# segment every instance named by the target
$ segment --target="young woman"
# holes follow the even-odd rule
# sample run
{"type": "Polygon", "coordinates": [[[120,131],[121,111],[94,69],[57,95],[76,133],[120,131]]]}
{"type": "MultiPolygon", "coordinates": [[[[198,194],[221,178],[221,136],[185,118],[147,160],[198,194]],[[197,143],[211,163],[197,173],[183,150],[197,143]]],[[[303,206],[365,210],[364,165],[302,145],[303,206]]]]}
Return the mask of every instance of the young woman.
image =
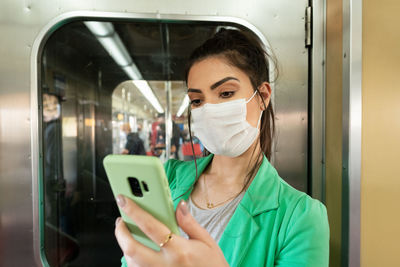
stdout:
{"type": "Polygon", "coordinates": [[[328,266],[328,257],[329,231],[326,210],[323,204],[296,190],[281,179],[274,168],[269,162],[274,125],[273,109],[270,102],[271,90],[269,83],[268,57],[259,40],[243,32],[235,30],[222,30],[195,50],[189,60],[187,75],[188,94],[191,100],[190,109],[192,120],[191,129],[211,154],[196,161],[186,162],[171,160],[167,162],[165,167],[176,209],[176,217],[183,234],[182,236],[173,235],[168,228],[140,208],[127,198],[118,195],[117,202],[122,208],[153,241],[161,246],[160,252],[156,252],[142,245],[133,239],[122,220],[117,219],[115,234],[124,255],[122,262],[124,266],[294,266],[320,267],[328,266]]]}

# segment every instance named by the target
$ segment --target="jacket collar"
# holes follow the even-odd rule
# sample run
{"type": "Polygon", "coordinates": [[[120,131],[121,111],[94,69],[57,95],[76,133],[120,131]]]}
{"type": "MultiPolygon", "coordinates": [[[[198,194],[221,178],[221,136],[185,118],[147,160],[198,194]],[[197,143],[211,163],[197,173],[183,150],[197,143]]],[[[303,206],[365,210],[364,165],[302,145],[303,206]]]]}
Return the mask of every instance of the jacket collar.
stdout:
{"type": "MultiPolygon", "coordinates": [[[[279,207],[279,177],[276,171],[271,165],[265,155],[263,161],[257,173],[246,192],[225,229],[223,234],[220,239],[219,244],[228,262],[231,266],[240,266],[247,254],[249,248],[260,229],[260,226],[255,218],[256,215],[279,207]]],[[[194,161],[191,162],[185,162],[186,166],[176,170],[176,177],[178,185],[173,192],[172,196],[174,200],[175,209],[181,198],[187,200],[193,188],[196,173],[195,168],[194,161]]],[[[214,156],[212,155],[202,158],[197,161],[198,166],[198,177],[203,172],[214,156]]]]}
{"type": "Polygon", "coordinates": [[[241,205],[248,211],[250,215],[255,216],[263,212],[270,210],[275,209],[279,207],[279,182],[278,175],[274,167],[269,163],[268,159],[263,155],[263,161],[256,175],[250,185],[248,189],[241,202],[241,205]]]}
{"type": "MultiPolygon", "coordinates": [[[[279,184],[278,175],[275,169],[264,155],[263,157],[263,161],[257,173],[246,192],[240,204],[251,216],[255,216],[259,214],[279,207],[279,184]]],[[[184,168],[179,168],[176,172],[177,186],[174,191],[172,197],[174,201],[175,208],[181,199],[187,200],[193,188],[191,187],[194,185],[196,173],[194,161],[193,161],[183,163],[189,165],[184,168]]],[[[213,154],[210,155],[197,160],[198,175],[199,177],[211,161],[213,157],[213,154]]]]}
{"type": "MultiPolygon", "coordinates": [[[[195,164],[194,160],[192,161],[184,162],[182,168],[177,169],[176,172],[177,185],[175,189],[172,193],[172,197],[174,204],[175,209],[181,199],[187,200],[190,194],[193,189],[193,186],[197,178],[196,175],[196,171],[195,164]]],[[[211,161],[213,157],[213,153],[207,156],[199,159],[197,159],[197,164],[198,178],[211,161]]]]}

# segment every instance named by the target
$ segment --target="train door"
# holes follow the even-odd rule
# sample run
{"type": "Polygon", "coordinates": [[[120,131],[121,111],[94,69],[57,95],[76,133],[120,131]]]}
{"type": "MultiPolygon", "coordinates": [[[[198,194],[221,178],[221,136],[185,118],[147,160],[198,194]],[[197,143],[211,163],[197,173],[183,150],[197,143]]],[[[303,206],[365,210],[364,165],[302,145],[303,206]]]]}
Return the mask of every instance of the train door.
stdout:
{"type": "MultiPolygon", "coordinates": [[[[188,146],[188,130],[186,110],[188,103],[183,75],[186,61],[191,51],[223,27],[245,30],[263,41],[268,51],[276,56],[279,64],[271,66],[270,77],[275,77],[279,70],[278,79],[272,82],[274,92],[273,103],[276,111],[277,139],[273,153],[273,162],[282,177],[297,188],[309,192],[309,79],[310,75],[309,50],[304,40],[305,11],[309,1],[301,1],[292,4],[287,1],[286,5],[274,6],[265,9],[265,20],[269,25],[260,30],[244,20],[225,17],[191,17],[187,16],[145,17],[125,16],[72,18],[54,31],[45,42],[40,57],[41,75],[39,81],[39,99],[44,108],[49,98],[55,103],[58,116],[46,118],[45,109],[40,113],[41,145],[43,175],[40,179],[43,190],[42,244],[46,262],[51,266],[117,266],[122,255],[113,236],[114,221],[118,213],[102,164],[103,158],[110,153],[136,154],[158,156],[163,162],[172,157],[182,160],[192,160],[191,151],[188,146]],[[279,11],[293,14],[294,18],[287,20],[282,24],[278,15],[279,11]],[[50,138],[46,134],[52,122],[56,126],[50,138]],[[50,172],[50,168],[56,168],[57,172],[50,172]],[[55,152],[51,152],[47,147],[53,147],[55,152]],[[45,158],[51,159],[50,163],[46,163],[45,158]]],[[[204,148],[199,140],[195,140],[195,153],[200,156],[204,148]]]]}

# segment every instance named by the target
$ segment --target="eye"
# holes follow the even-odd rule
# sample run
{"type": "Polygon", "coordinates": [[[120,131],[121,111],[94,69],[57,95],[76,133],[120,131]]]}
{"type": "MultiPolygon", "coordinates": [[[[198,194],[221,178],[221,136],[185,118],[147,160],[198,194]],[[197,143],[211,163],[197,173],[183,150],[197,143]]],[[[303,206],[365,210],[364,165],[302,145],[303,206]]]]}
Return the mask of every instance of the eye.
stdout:
{"type": "Polygon", "coordinates": [[[201,105],[201,100],[199,99],[194,99],[190,101],[190,105],[194,107],[197,107],[201,105]]]}
{"type": "Polygon", "coordinates": [[[229,98],[233,96],[235,92],[233,91],[227,91],[220,93],[220,97],[225,98],[229,98]]]}

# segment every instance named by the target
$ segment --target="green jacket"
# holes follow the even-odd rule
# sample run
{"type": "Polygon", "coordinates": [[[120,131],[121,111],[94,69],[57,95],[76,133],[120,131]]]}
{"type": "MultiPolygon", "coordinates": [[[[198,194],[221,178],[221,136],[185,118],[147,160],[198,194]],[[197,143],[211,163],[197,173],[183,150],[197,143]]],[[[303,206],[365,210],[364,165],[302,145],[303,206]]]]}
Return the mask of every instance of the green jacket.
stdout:
{"type": "MultiPolygon", "coordinates": [[[[221,248],[230,266],[248,266],[323,267],[328,266],[329,258],[329,229],[326,209],[322,203],[295,189],[282,180],[275,169],[269,162],[265,156],[263,163],[229,222],[219,242],[221,248]]],[[[195,169],[193,161],[186,162],[175,160],[169,160],[164,166],[168,177],[175,208],[182,198],[187,200],[191,192],[190,188],[195,178],[195,169]]],[[[213,154],[197,160],[198,168],[198,174],[200,175],[212,159],[213,154]]],[[[127,265],[122,258],[123,266],[127,265]]]]}

